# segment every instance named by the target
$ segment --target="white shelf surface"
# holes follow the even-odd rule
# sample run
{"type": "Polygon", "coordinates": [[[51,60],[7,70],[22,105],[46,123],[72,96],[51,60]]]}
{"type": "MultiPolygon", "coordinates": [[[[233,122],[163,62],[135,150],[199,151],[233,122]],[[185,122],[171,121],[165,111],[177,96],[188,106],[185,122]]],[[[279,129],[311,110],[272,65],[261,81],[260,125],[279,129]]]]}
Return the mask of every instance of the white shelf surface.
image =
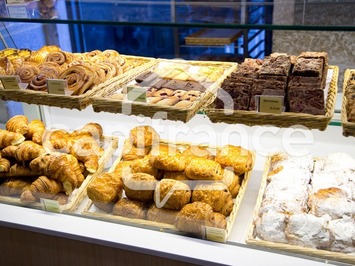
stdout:
{"type": "Polygon", "coordinates": [[[43,107],[45,121],[48,127],[57,128],[76,129],[88,122],[98,122],[103,126],[105,134],[119,136],[121,142],[128,134],[130,129],[139,124],[148,124],[153,126],[164,140],[191,142],[198,144],[208,144],[214,146],[220,146],[226,144],[240,145],[257,153],[255,165],[231,233],[227,243],[218,243],[179,235],[97,220],[79,216],[85,203],[78,209],[75,215],[51,213],[22,207],[0,204],[0,224],[7,226],[38,232],[120,248],[204,265],[241,265],[258,265],[262,264],[271,265],[310,265],[343,264],[314,258],[269,250],[264,250],[246,245],[245,240],[252,222],[255,204],[258,193],[266,156],[272,151],[286,151],[292,154],[297,154],[309,152],[315,156],[323,156],[336,152],[346,152],[355,157],[354,138],[342,136],[342,128],[338,126],[329,126],[325,131],[302,129],[282,129],[274,127],[249,127],[242,125],[213,124],[204,115],[198,115],[187,123],[172,121],[154,120],[146,118],[116,114],[96,113],[89,107],[82,111],[43,107]]]}

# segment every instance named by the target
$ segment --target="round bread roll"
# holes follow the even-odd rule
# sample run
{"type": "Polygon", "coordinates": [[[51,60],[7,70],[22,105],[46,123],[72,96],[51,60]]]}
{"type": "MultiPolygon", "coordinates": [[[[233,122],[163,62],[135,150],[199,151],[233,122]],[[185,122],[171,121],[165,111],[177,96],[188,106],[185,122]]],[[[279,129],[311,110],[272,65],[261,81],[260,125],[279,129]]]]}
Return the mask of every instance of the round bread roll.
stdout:
{"type": "Polygon", "coordinates": [[[144,202],[133,200],[131,200],[127,198],[121,198],[114,206],[112,212],[112,214],[129,218],[138,219],[146,219],[147,213],[147,208],[144,202]]]}
{"type": "Polygon", "coordinates": [[[148,174],[142,173],[134,173],[128,175],[122,176],[122,178],[124,186],[124,190],[127,197],[128,198],[134,200],[138,200],[144,202],[152,201],[157,181],[154,176],[148,174]]]}
{"type": "Polygon", "coordinates": [[[204,202],[208,204],[212,207],[215,212],[219,212],[228,217],[233,208],[233,202],[232,197],[227,187],[221,182],[202,182],[197,184],[194,189],[192,195],[191,202],[204,202]]]}
{"type": "Polygon", "coordinates": [[[252,153],[249,151],[239,146],[227,145],[226,145],[219,149],[218,148],[215,160],[215,161],[219,163],[224,167],[232,167],[235,173],[235,174],[240,175],[251,170],[253,166],[253,160],[252,153]]]}
{"type": "Polygon", "coordinates": [[[130,138],[132,144],[136,147],[150,147],[153,145],[158,143],[160,138],[158,133],[157,133],[153,127],[147,125],[145,126],[138,126],[132,129],[129,134],[129,140],[130,138]]]}
{"type": "Polygon", "coordinates": [[[175,226],[181,231],[196,234],[202,237],[203,231],[205,226],[209,226],[213,217],[213,211],[212,207],[208,204],[203,202],[194,202],[186,205],[181,209],[176,218],[175,222],[175,226]]]}
{"type": "Polygon", "coordinates": [[[154,201],[156,206],[160,208],[164,208],[174,210],[180,210],[182,207],[190,202],[191,195],[191,191],[188,185],[180,181],[171,179],[162,179],[157,185],[154,192],[154,201]]]}
{"type": "Polygon", "coordinates": [[[198,157],[188,157],[189,161],[185,169],[186,174],[189,179],[198,180],[222,180],[223,178],[223,170],[221,166],[218,162],[209,159],[198,157]]]}

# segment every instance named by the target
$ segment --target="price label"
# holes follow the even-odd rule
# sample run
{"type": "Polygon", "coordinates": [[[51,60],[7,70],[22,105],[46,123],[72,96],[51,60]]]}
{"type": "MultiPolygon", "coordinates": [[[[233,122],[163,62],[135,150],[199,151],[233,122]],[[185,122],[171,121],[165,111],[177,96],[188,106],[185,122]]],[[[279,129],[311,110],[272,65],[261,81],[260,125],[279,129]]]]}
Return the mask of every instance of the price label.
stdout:
{"type": "Polygon", "coordinates": [[[222,243],[226,242],[226,234],[224,229],[218,228],[213,227],[205,226],[205,233],[206,239],[217,242],[222,242],[222,243]]]}
{"type": "Polygon", "coordinates": [[[42,205],[42,208],[43,210],[53,212],[60,213],[61,211],[60,205],[58,201],[54,200],[47,199],[41,198],[40,201],[42,205]]]}
{"type": "Polygon", "coordinates": [[[5,90],[18,90],[22,88],[21,83],[19,76],[0,76],[0,80],[5,90]]]}
{"type": "Polygon", "coordinates": [[[281,114],[284,110],[284,104],[283,106],[284,101],[284,97],[282,96],[273,96],[262,95],[258,96],[255,97],[257,97],[256,101],[258,104],[258,112],[271,113],[277,114],[281,114]]]}
{"type": "Polygon", "coordinates": [[[64,95],[70,95],[68,88],[67,80],[57,79],[48,79],[47,82],[47,90],[49,94],[64,95]]]}
{"type": "Polygon", "coordinates": [[[132,86],[128,86],[127,89],[127,100],[129,101],[142,102],[146,103],[147,101],[147,89],[146,87],[132,86]]]}
{"type": "Polygon", "coordinates": [[[7,0],[6,3],[9,4],[14,4],[23,3],[26,1],[24,0],[7,0]]]}
{"type": "Polygon", "coordinates": [[[7,5],[8,12],[10,17],[13,18],[27,18],[29,17],[26,5],[7,5]]]}

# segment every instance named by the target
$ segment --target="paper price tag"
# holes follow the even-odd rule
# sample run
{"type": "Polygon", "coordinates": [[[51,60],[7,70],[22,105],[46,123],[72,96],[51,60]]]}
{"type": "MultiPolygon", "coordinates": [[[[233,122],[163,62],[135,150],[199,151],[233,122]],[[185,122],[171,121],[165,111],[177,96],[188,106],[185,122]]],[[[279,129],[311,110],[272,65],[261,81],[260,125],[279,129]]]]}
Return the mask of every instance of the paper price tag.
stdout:
{"type": "Polygon", "coordinates": [[[68,87],[67,80],[57,79],[48,79],[47,82],[47,90],[49,94],[64,95],[70,95],[70,93],[68,91],[68,87]]]}
{"type": "Polygon", "coordinates": [[[12,4],[23,3],[26,1],[24,0],[7,0],[6,3],[8,4],[12,4]]]}
{"type": "Polygon", "coordinates": [[[146,91],[147,93],[147,88],[145,87],[132,86],[128,86],[127,89],[127,100],[130,101],[141,102],[146,103],[147,101],[147,96],[146,91]]]}
{"type": "Polygon", "coordinates": [[[284,97],[282,96],[275,96],[262,95],[258,96],[255,97],[257,97],[256,101],[258,104],[258,112],[271,113],[277,114],[281,114],[284,110],[284,106],[283,105],[284,101],[284,97]]]}
{"type": "Polygon", "coordinates": [[[10,17],[13,18],[29,18],[28,10],[27,9],[26,5],[16,4],[9,4],[11,5],[7,5],[8,12],[10,17]]]}
{"type": "Polygon", "coordinates": [[[21,83],[19,76],[0,76],[0,80],[5,90],[18,90],[22,88],[23,87],[20,85],[24,83],[21,83]]]}
{"type": "Polygon", "coordinates": [[[41,198],[40,201],[42,205],[42,209],[46,211],[54,212],[59,213],[61,212],[60,205],[58,201],[54,200],[47,199],[41,198]]]}
{"type": "Polygon", "coordinates": [[[222,242],[222,243],[226,242],[226,237],[225,230],[220,228],[211,227],[207,226],[205,226],[205,233],[206,239],[217,242],[222,242]]]}

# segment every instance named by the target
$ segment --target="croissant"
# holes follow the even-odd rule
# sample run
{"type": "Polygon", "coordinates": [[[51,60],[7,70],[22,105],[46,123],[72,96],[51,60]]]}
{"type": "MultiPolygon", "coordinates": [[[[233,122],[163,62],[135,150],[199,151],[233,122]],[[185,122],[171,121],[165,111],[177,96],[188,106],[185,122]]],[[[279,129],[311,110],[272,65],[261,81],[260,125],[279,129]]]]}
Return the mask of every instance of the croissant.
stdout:
{"type": "Polygon", "coordinates": [[[45,154],[41,156],[36,158],[30,162],[30,168],[35,171],[37,171],[46,176],[52,179],[57,180],[63,183],[63,187],[66,194],[70,195],[74,189],[78,186],[78,177],[76,176],[76,172],[70,162],[66,154],[58,153],[52,153],[50,154],[45,154]]]}
{"type": "Polygon", "coordinates": [[[23,202],[31,202],[39,200],[40,198],[44,198],[51,199],[57,194],[62,191],[63,188],[62,183],[56,180],[50,179],[48,177],[44,176],[39,176],[30,186],[30,187],[23,191],[19,199],[23,202]]]}
{"type": "Polygon", "coordinates": [[[22,115],[16,115],[9,119],[6,124],[6,129],[9,131],[19,133],[23,135],[27,133],[28,131],[28,120],[26,116],[22,115]]]}
{"type": "Polygon", "coordinates": [[[16,164],[11,165],[9,169],[6,173],[1,173],[3,174],[2,177],[30,177],[39,176],[40,173],[38,171],[34,171],[31,169],[23,165],[19,164],[16,163],[16,164]]]}
{"type": "Polygon", "coordinates": [[[70,154],[66,154],[66,156],[77,177],[78,183],[77,187],[78,187],[82,184],[85,179],[82,168],[77,158],[70,154]]]}
{"type": "Polygon", "coordinates": [[[15,158],[16,154],[16,151],[18,146],[12,145],[6,147],[1,150],[1,156],[7,158],[15,158]]]}
{"type": "Polygon", "coordinates": [[[4,148],[11,145],[17,145],[21,143],[25,140],[25,138],[22,134],[13,132],[6,130],[1,130],[0,128],[0,149],[4,148]]]}
{"type": "Polygon", "coordinates": [[[64,152],[68,153],[69,152],[68,143],[70,138],[70,134],[67,131],[63,130],[54,130],[56,131],[49,132],[46,136],[43,146],[48,150],[54,152],[52,151],[64,152]]]}
{"type": "Polygon", "coordinates": [[[9,171],[10,167],[11,164],[9,160],[5,158],[0,158],[0,173],[7,172],[9,171]]]}
{"type": "Polygon", "coordinates": [[[84,133],[88,133],[98,142],[102,141],[103,139],[103,130],[100,124],[96,123],[86,123],[81,129],[74,131],[69,135],[73,136],[77,136],[80,135],[84,133]]]}
{"type": "Polygon", "coordinates": [[[32,120],[28,125],[29,130],[28,131],[26,135],[27,138],[31,139],[34,143],[38,144],[42,144],[42,141],[45,130],[45,124],[40,120],[32,120]]]}
{"type": "Polygon", "coordinates": [[[15,195],[19,195],[26,189],[30,186],[32,182],[31,179],[14,178],[10,178],[5,181],[5,182],[1,184],[0,189],[0,195],[7,196],[15,195]]]}
{"type": "Polygon", "coordinates": [[[19,145],[16,150],[15,156],[16,160],[21,161],[29,161],[46,153],[45,149],[42,146],[31,141],[25,141],[19,145]]]}

